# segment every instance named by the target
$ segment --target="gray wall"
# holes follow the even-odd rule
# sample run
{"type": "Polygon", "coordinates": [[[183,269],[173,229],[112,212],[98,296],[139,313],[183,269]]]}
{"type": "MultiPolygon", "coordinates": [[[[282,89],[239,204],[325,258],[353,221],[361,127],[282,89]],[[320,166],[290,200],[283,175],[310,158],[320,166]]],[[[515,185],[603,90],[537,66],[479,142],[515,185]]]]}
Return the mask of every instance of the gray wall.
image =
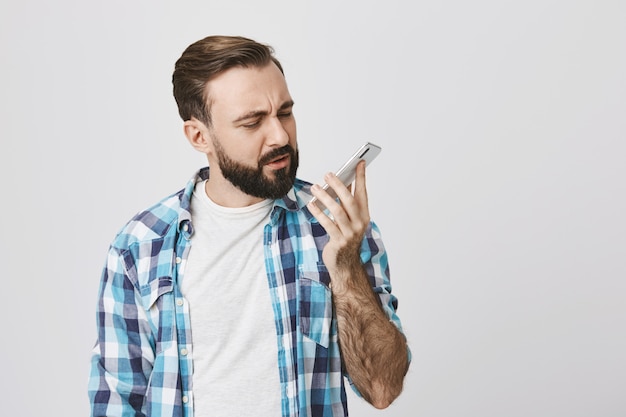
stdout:
{"type": "Polygon", "coordinates": [[[0,4],[1,91],[0,164],[3,198],[0,220],[3,275],[0,358],[0,416],[86,415],[88,362],[95,335],[96,290],[107,246],[119,227],[137,211],[179,188],[205,160],[185,142],[169,82],[173,64],[186,45],[209,34],[242,34],[273,45],[284,65],[296,108],[302,157],[300,176],[317,182],[366,139],[382,145],[384,150],[367,172],[372,216],[379,223],[389,251],[393,283],[414,357],[403,395],[388,410],[378,412],[351,395],[353,416],[497,417],[506,416],[626,416],[626,220],[626,141],[626,7],[624,1],[578,1],[532,0],[523,2],[442,0],[421,2],[241,1],[69,1],[20,0],[0,4]]]}

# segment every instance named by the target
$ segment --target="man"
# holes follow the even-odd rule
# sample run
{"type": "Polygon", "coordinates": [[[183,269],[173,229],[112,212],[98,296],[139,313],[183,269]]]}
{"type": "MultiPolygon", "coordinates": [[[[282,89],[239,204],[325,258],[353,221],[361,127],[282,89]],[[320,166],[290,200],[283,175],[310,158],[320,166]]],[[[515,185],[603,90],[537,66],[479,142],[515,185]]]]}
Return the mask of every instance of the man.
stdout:
{"type": "Polygon", "coordinates": [[[177,61],[173,76],[173,88],[187,139],[194,148],[207,156],[209,167],[201,169],[185,188],[135,216],[118,234],[110,248],[101,283],[97,312],[98,338],[93,354],[89,391],[92,416],[347,416],[345,381],[374,407],[385,408],[400,394],[411,356],[396,313],[397,300],[390,292],[387,258],[378,229],[369,219],[364,163],[358,167],[353,193],[330,173],[325,178],[340,200],[332,199],[321,187],[296,179],[298,152],[293,105],[280,64],[270,47],[242,37],[210,36],[189,46],[177,61]],[[325,212],[308,202],[313,195],[329,209],[325,212]]]}

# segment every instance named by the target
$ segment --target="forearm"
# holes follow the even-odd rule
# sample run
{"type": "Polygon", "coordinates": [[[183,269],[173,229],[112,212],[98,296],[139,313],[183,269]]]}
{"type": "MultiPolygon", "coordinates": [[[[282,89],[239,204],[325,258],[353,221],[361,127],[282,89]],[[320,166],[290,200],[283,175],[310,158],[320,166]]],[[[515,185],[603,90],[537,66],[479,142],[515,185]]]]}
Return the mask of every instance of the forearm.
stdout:
{"type": "Polygon", "coordinates": [[[377,408],[385,408],[402,392],[403,380],[408,368],[408,357],[405,337],[389,319],[381,307],[379,299],[372,289],[362,265],[356,262],[341,272],[336,272],[331,283],[338,324],[339,340],[343,360],[347,371],[356,387],[364,398],[377,408]]]}

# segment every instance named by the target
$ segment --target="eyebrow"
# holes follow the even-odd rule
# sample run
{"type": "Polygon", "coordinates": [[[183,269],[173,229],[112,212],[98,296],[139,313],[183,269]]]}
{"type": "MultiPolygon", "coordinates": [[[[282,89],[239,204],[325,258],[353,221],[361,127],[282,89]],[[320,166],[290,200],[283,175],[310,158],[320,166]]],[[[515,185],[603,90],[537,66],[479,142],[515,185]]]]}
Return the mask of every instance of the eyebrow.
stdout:
{"type": "MultiPolygon", "coordinates": [[[[265,116],[268,112],[264,110],[254,110],[244,114],[233,121],[233,123],[237,123],[248,119],[265,116]]],[[[280,111],[294,106],[294,100],[288,100],[281,105],[278,110],[280,111]]]]}

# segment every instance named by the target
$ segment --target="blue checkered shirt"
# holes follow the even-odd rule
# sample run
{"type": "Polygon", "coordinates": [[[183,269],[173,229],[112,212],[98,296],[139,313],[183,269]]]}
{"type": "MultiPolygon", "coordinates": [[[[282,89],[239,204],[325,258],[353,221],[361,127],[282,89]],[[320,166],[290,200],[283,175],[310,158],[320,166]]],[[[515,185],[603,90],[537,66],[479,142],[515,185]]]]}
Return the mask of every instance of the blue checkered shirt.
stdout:
{"type": "MultiPolygon", "coordinates": [[[[190,202],[195,183],[208,178],[208,168],[203,168],[191,179],[185,188],[135,216],[119,232],[110,247],[99,290],[97,313],[98,338],[93,351],[88,389],[92,416],[193,417],[193,407],[191,338],[189,307],[181,292],[178,282],[183,276],[193,230],[190,202]]],[[[275,317],[283,416],[348,416],[344,381],[351,382],[342,366],[335,318],[333,313],[329,274],[321,259],[322,250],[328,238],[323,228],[303,206],[310,196],[308,183],[296,179],[293,189],[283,198],[276,200],[264,232],[265,262],[275,317]]],[[[389,318],[401,330],[401,324],[396,312],[397,300],[391,293],[387,257],[376,225],[372,222],[362,243],[361,256],[372,286],[389,318]]]]}

